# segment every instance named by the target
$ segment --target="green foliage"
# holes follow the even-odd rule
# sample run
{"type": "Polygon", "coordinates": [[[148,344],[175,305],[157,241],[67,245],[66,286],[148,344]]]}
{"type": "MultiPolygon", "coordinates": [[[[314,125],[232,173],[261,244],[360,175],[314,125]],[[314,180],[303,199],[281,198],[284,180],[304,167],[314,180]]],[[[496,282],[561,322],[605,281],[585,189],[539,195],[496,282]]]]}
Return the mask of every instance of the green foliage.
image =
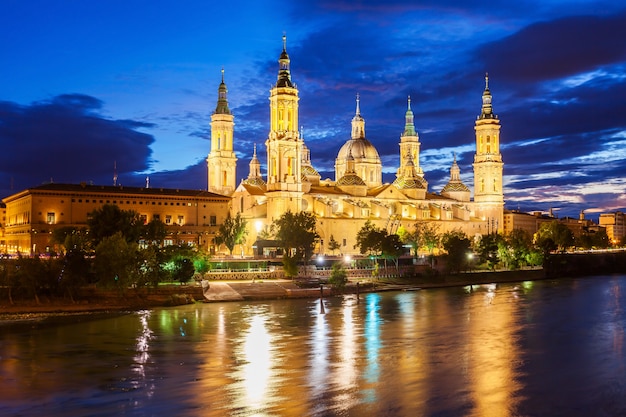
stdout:
{"type": "Polygon", "coordinates": [[[191,279],[195,272],[193,262],[190,258],[184,257],[174,259],[173,263],[173,267],[171,271],[171,276],[174,281],[178,281],[182,284],[187,282],[191,279]]]}
{"type": "Polygon", "coordinates": [[[343,289],[348,281],[347,274],[346,270],[340,262],[337,262],[332,265],[331,273],[329,279],[329,284],[334,288],[343,289]]]}
{"type": "Polygon", "coordinates": [[[535,235],[534,240],[537,247],[541,248],[545,255],[556,250],[563,252],[566,248],[571,247],[574,243],[574,236],[570,229],[564,224],[556,220],[550,222],[542,223],[538,231],[535,235]]]}
{"type": "Polygon", "coordinates": [[[382,252],[383,239],[388,235],[384,230],[375,226],[368,220],[359,231],[357,234],[355,248],[358,247],[361,254],[367,254],[377,256],[382,252]]]}
{"type": "Polygon", "coordinates": [[[382,255],[385,260],[390,260],[394,261],[397,269],[398,267],[398,259],[404,252],[404,247],[401,241],[399,236],[396,234],[385,235],[382,241],[381,248],[382,255]]]}
{"type": "Polygon", "coordinates": [[[596,231],[594,230],[590,231],[586,230],[575,240],[576,246],[584,249],[601,248],[608,248],[610,245],[610,241],[605,229],[603,228],[596,231]]]}
{"type": "Polygon", "coordinates": [[[206,253],[200,252],[196,254],[193,260],[194,268],[196,273],[200,274],[203,279],[204,275],[209,272],[211,268],[210,257],[206,253]]]}
{"type": "MultiPolygon", "coordinates": [[[[73,301],[75,292],[82,286],[86,284],[91,264],[87,258],[85,252],[78,249],[73,248],[67,251],[63,259],[63,267],[59,277],[59,283],[61,290],[69,296],[73,301]]],[[[68,239],[72,236],[70,235],[68,239]]]]}
{"type": "Polygon", "coordinates": [[[161,257],[161,251],[157,246],[151,245],[143,249],[140,249],[138,253],[137,265],[138,269],[137,280],[137,285],[140,286],[149,285],[155,288],[162,281],[165,275],[162,265],[159,261],[161,257]]]}
{"type": "Polygon", "coordinates": [[[480,262],[486,264],[489,269],[494,270],[500,259],[500,255],[508,256],[506,245],[502,236],[497,234],[482,235],[476,245],[475,250],[479,258],[480,262]]]}
{"type": "Polygon", "coordinates": [[[316,224],[317,220],[314,214],[302,211],[296,214],[288,210],[278,219],[274,221],[273,227],[276,232],[275,236],[284,252],[283,260],[292,258],[296,263],[303,260],[308,261],[312,256],[315,243],[319,236],[316,230],[316,224]]]}
{"type": "Polygon", "coordinates": [[[154,244],[152,245],[162,246],[164,240],[167,234],[167,229],[165,223],[157,219],[153,219],[144,226],[141,233],[141,238],[147,243],[154,244]]]}
{"type": "Polygon", "coordinates": [[[441,240],[443,248],[447,253],[446,258],[446,264],[449,271],[454,272],[459,272],[466,264],[468,256],[471,252],[471,242],[463,232],[459,230],[455,230],[444,233],[441,240]]]}
{"type": "Polygon", "coordinates": [[[331,234],[328,244],[328,248],[334,255],[334,253],[336,250],[340,249],[341,246],[339,242],[335,240],[334,236],[331,234]]]}
{"type": "Polygon", "coordinates": [[[34,297],[37,303],[40,303],[40,296],[45,295],[54,295],[58,294],[58,278],[61,272],[61,263],[56,259],[51,259],[43,260],[37,257],[32,258],[20,257],[15,262],[14,278],[17,289],[22,291],[27,297],[34,297]]]}
{"type": "Polygon", "coordinates": [[[215,243],[218,245],[224,244],[228,249],[231,256],[235,245],[244,244],[247,233],[246,227],[248,223],[242,218],[239,212],[233,219],[229,212],[227,217],[222,225],[220,225],[218,233],[215,238],[215,243]]]}
{"type": "Polygon", "coordinates": [[[292,278],[298,276],[298,266],[296,257],[289,254],[285,253],[282,258],[283,266],[283,270],[286,276],[292,278]]]}
{"type": "Polygon", "coordinates": [[[105,204],[102,207],[91,212],[87,221],[89,228],[90,236],[96,247],[104,238],[110,237],[118,233],[128,242],[138,242],[143,230],[143,224],[137,212],[130,210],[121,210],[117,205],[105,204]]]}
{"type": "Polygon", "coordinates": [[[411,246],[412,250],[416,257],[419,249],[426,248],[431,255],[435,249],[439,244],[440,236],[438,232],[438,225],[427,222],[421,221],[415,223],[412,231],[409,231],[402,227],[399,229],[398,234],[402,242],[411,246]]]}
{"type": "Polygon", "coordinates": [[[96,248],[96,254],[94,262],[94,268],[98,284],[104,287],[117,289],[122,293],[126,291],[129,286],[137,283],[139,277],[138,258],[138,247],[136,243],[129,243],[120,231],[113,235],[103,238],[96,248]]]}

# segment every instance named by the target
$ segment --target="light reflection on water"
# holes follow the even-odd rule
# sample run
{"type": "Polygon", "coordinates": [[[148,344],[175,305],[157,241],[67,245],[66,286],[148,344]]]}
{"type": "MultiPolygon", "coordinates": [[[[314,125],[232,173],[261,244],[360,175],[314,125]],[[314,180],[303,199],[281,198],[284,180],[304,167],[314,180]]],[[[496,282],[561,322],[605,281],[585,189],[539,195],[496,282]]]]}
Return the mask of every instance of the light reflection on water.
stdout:
{"type": "Polygon", "coordinates": [[[0,415],[110,416],[114,415],[241,416],[495,416],[626,416],[624,313],[626,276],[575,280],[547,281],[404,292],[354,295],[329,298],[246,303],[220,303],[141,311],[124,315],[91,316],[0,326],[0,415]]]}

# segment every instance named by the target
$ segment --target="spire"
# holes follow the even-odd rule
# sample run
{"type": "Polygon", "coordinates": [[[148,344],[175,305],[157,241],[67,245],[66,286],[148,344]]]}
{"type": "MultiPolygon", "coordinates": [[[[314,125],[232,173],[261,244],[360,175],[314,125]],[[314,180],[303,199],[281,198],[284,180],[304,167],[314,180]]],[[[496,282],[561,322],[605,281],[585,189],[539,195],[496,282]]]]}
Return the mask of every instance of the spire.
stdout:
{"type": "Polygon", "coordinates": [[[365,139],[364,129],[365,123],[364,119],[360,113],[360,96],[357,92],[356,99],[356,111],[355,115],[352,120],[352,132],[351,139],[365,139]]]}
{"type": "Polygon", "coordinates": [[[456,157],[456,153],[454,151],[453,156],[453,163],[450,169],[451,179],[450,177],[450,182],[457,182],[461,181],[460,176],[460,169],[457,163],[456,157]]]}
{"type": "Polygon", "coordinates": [[[276,87],[294,87],[294,86],[291,80],[290,71],[290,59],[287,53],[286,48],[286,35],[283,35],[283,49],[278,61],[279,63],[279,71],[277,80],[276,87]]]}
{"type": "Polygon", "coordinates": [[[497,119],[497,116],[493,114],[492,103],[492,97],[489,88],[489,81],[488,72],[485,75],[485,89],[482,96],[482,110],[479,119],[497,119]]]}
{"type": "Polygon", "coordinates": [[[417,136],[414,125],[414,115],[411,109],[411,99],[409,94],[408,99],[408,108],[405,115],[405,128],[403,134],[403,136],[417,136]]]}
{"type": "Polygon", "coordinates": [[[232,114],[228,106],[227,93],[228,90],[224,81],[224,67],[221,70],[221,82],[218,88],[218,99],[216,108],[214,114],[232,114]]]}
{"type": "Polygon", "coordinates": [[[252,184],[261,184],[262,180],[260,169],[260,162],[257,156],[256,143],[253,146],[253,155],[249,164],[249,171],[247,183],[252,184]]]}

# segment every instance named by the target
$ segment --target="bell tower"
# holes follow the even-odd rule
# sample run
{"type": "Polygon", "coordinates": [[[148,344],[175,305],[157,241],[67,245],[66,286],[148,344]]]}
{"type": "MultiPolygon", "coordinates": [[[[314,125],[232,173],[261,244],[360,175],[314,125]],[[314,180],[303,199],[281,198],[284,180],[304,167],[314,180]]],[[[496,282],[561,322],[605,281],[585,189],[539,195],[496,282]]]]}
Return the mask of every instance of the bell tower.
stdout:
{"type": "Polygon", "coordinates": [[[405,168],[410,161],[414,166],[415,170],[418,175],[423,177],[423,171],[419,165],[420,144],[419,137],[414,125],[414,115],[411,109],[411,99],[409,95],[407,103],[407,110],[405,114],[405,128],[401,136],[400,143],[400,167],[398,168],[397,175],[400,176],[405,172],[405,168]]]}
{"type": "Polygon", "coordinates": [[[283,213],[289,210],[296,213],[302,210],[302,196],[303,192],[302,177],[302,161],[303,143],[298,130],[298,90],[291,80],[290,67],[290,59],[286,50],[286,36],[283,36],[283,49],[279,59],[279,70],[276,84],[270,91],[270,129],[266,143],[267,153],[267,165],[268,219],[278,218],[283,213]]]}
{"type": "Polygon", "coordinates": [[[488,74],[485,74],[485,89],[482,96],[482,110],[475,123],[476,149],[473,166],[474,172],[474,200],[476,204],[476,216],[489,222],[491,230],[503,230],[503,209],[504,205],[503,190],[503,167],[502,156],[500,152],[500,119],[493,113],[492,104],[492,98],[489,86],[488,74]]]}
{"type": "Polygon", "coordinates": [[[207,159],[208,173],[208,191],[224,195],[230,195],[234,192],[236,185],[236,165],[237,159],[233,150],[234,117],[229,109],[227,97],[227,89],[224,79],[224,71],[222,68],[222,79],[218,89],[218,99],[216,108],[211,117],[211,149],[207,159]]]}

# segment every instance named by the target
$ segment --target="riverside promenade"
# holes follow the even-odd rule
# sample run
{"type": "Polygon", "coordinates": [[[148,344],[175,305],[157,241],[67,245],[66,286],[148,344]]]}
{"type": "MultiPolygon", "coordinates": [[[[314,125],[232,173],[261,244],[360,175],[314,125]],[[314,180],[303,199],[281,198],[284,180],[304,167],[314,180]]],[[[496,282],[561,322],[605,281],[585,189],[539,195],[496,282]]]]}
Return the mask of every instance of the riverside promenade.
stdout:
{"type": "MultiPolygon", "coordinates": [[[[330,296],[336,293],[363,293],[385,291],[409,290],[485,284],[523,281],[544,279],[545,275],[543,270],[539,268],[523,270],[490,272],[480,271],[449,275],[443,275],[418,279],[370,278],[351,279],[342,290],[333,290],[329,285],[323,285],[323,296],[330,296]]],[[[321,291],[319,286],[309,284],[309,288],[302,288],[302,282],[284,279],[273,279],[258,281],[243,280],[228,281],[222,280],[209,282],[209,287],[203,290],[204,302],[234,301],[314,297],[319,297],[321,291]]]]}
{"type": "Polygon", "coordinates": [[[15,315],[80,313],[116,311],[130,311],[187,304],[198,302],[205,303],[235,301],[246,301],[294,298],[315,298],[321,296],[327,297],[337,294],[348,294],[422,289],[546,279],[543,269],[489,272],[475,272],[408,279],[388,278],[351,278],[345,288],[336,290],[325,284],[321,291],[319,283],[308,281],[304,287],[301,280],[278,279],[258,280],[217,280],[205,281],[204,287],[200,282],[187,285],[170,285],[144,291],[129,291],[122,296],[117,292],[105,291],[88,288],[72,302],[66,299],[42,299],[40,303],[36,303],[32,300],[18,300],[13,304],[8,303],[7,299],[0,299],[0,321],[8,317],[15,317],[15,315]]]}

